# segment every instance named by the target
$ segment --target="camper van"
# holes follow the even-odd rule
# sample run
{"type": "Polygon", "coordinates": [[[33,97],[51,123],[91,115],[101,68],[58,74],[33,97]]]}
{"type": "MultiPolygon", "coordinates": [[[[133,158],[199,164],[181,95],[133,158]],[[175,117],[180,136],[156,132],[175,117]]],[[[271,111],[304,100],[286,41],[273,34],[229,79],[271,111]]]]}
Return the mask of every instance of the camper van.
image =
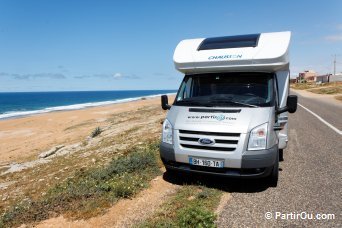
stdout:
{"type": "Polygon", "coordinates": [[[289,48],[291,32],[279,32],[182,40],[175,49],[173,58],[176,69],[185,75],[172,105],[168,105],[168,98],[165,94],[161,97],[162,109],[169,110],[163,124],[160,151],[161,158],[168,172],[184,171],[197,173],[246,178],[265,178],[272,187],[277,185],[278,177],[279,161],[283,160],[283,150],[287,147],[288,137],[288,113],[294,113],[297,108],[297,97],[289,94],[289,48]]]}

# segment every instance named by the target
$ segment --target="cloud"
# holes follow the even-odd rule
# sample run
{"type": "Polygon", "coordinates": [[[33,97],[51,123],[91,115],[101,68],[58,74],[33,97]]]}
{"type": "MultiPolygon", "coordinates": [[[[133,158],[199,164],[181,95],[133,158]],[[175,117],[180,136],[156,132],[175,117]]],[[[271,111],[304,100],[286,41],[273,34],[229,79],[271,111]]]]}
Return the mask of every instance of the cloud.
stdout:
{"type": "Polygon", "coordinates": [[[135,79],[133,80],[137,79],[140,79],[140,77],[134,74],[129,74],[115,73],[116,74],[112,75],[114,79],[135,79]]]}
{"type": "Polygon", "coordinates": [[[37,79],[41,78],[54,79],[64,79],[66,78],[65,75],[58,73],[45,73],[27,74],[22,74],[6,73],[2,72],[1,71],[0,76],[14,78],[12,79],[24,80],[37,79]]]}
{"type": "Polygon", "coordinates": [[[342,34],[335,34],[337,35],[332,35],[324,37],[325,39],[325,40],[329,41],[336,42],[342,41],[342,34]]]}
{"type": "Polygon", "coordinates": [[[177,78],[175,77],[168,77],[167,80],[177,80],[177,78]]]}
{"type": "Polygon", "coordinates": [[[113,78],[118,79],[122,78],[124,76],[120,73],[115,73],[113,76],[113,78]]]}
{"type": "Polygon", "coordinates": [[[58,71],[66,73],[70,72],[69,71],[66,67],[62,65],[58,65],[57,67],[58,71]]]}
{"type": "Polygon", "coordinates": [[[73,77],[76,79],[93,78],[111,79],[117,80],[126,79],[140,79],[140,77],[135,75],[135,74],[128,75],[120,73],[115,73],[113,74],[101,74],[85,75],[77,76],[73,77]]]}
{"type": "Polygon", "coordinates": [[[94,74],[92,75],[87,75],[75,76],[74,78],[78,79],[93,78],[109,78],[113,77],[109,74],[94,74]]]}
{"type": "Polygon", "coordinates": [[[167,74],[158,72],[152,73],[156,76],[167,76],[167,74]]]}

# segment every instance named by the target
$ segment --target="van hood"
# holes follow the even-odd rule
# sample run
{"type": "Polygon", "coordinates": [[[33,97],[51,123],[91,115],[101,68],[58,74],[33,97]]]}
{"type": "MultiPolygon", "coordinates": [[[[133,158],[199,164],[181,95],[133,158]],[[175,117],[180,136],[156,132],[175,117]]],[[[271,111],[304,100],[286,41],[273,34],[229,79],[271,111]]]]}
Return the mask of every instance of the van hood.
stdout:
{"type": "Polygon", "coordinates": [[[265,107],[253,108],[247,107],[235,108],[237,107],[229,108],[225,108],[217,107],[213,108],[203,107],[194,107],[172,106],[166,118],[171,122],[175,130],[184,130],[203,131],[220,132],[247,133],[255,127],[264,123],[268,122],[273,107],[265,107]]]}

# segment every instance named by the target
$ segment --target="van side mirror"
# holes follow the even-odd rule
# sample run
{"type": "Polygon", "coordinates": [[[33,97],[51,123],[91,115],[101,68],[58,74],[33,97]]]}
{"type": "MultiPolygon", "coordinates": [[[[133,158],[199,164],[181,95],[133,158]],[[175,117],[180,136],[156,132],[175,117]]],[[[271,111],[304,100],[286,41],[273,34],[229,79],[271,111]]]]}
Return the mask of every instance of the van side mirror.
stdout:
{"type": "Polygon", "coordinates": [[[168,104],[168,99],[167,95],[162,95],[161,98],[161,105],[163,110],[168,110],[172,107],[168,104]]]}
{"type": "Polygon", "coordinates": [[[289,95],[287,98],[287,103],[285,107],[281,108],[276,111],[277,114],[282,114],[280,113],[287,112],[292,113],[296,112],[297,108],[298,97],[295,95],[289,95]]]}
{"type": "Polygon", "coordinates": [[[290,113],[295,113],[297,109],[297,107],[298,97],[295,95],[289,95],[287,99],[287,105],[289,114],[290,113]]]}

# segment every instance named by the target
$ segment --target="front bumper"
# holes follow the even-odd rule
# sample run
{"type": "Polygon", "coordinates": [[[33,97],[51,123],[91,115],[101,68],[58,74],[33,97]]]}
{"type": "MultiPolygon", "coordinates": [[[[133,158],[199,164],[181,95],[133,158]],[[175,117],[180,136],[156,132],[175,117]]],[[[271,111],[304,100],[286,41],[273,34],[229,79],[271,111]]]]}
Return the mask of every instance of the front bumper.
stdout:
{"type": "Polygon", "coordinates": [[[205,167],[193,166],[187,163],[176,162],[174,149],[172,145],[161,143],[160,148],[160,155],[163,162],[166,168],[169,169],[179,171],[197,173],[203,174],[207,174],[219,176],[223,176],[243,178],[260,178],[268,176],[271,172],[276,161],[278,151],[278,147],[276,146],[266,150],[254,151],[248,151],[242,155],[241,162],[241,168],[213,168],[205,167]]]}

